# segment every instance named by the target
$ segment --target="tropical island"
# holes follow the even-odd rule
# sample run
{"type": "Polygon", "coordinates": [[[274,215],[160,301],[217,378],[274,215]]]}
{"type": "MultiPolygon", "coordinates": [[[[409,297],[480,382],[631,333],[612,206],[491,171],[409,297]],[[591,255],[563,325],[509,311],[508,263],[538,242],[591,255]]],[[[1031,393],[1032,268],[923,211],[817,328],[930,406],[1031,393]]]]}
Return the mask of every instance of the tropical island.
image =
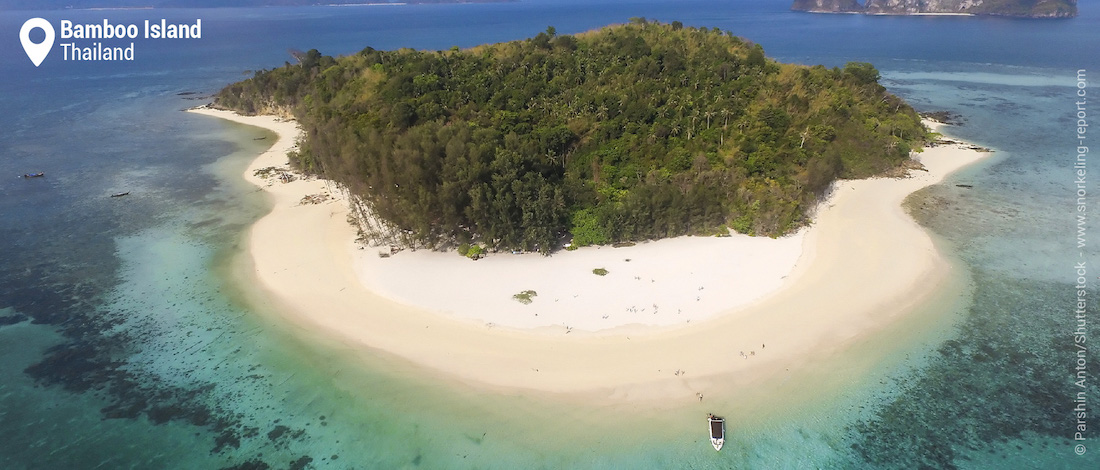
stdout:
{"type": "Polygon", "coordinates": [[[337,59],[310,50],[295,64],[261,72],[218,93],[214,106],[249,114],[278,114],[295,117],[304,129],[301,146],[290,158],[297,169],[335,181],[349,190],[364,235],[410,246],[441,248],[460,246],[550,253],[571,238],[573,246],[630,242],[692,234],[744,233],[779,237],[807,224],[811,211],[836,178],[865,178],[908,166],[910,151],[921,146],[927,135],[915,110],[878,84],[879,74],[870,63],[850,63],[842,68],[782,64],[767,58],[761,46],[724,31],[639,20],[578,35],[558,35],[553,28],[527,40],[450,51],[380,51],[371,48],[337,59]]]}
{"type": "Polygon", "coordinates": [[[247,166],[242,176],[265,192],[272,209],[246,232],[235,271],[244,298],[281,322],[358,349],[386,352],[466,383],[558,393],[592,393],[586,400],[679,400],[698,405],[702,396],[737,396],[746,380],[786,380],[787,371],[820,367],[823,353],[845,365],[869,358],[866,351],[901,350],[942,333],[968,288],[967,272],[956,268],[901,205],[910,194],[987,155],[964,143],[927,140],[932,134],[905,103],[881,89],[876,69],[860,62],[834,69],[779,64],[766,58],[759,46],[721,31],[639,21],[569,37],[550,30],[529,40],[443,52],[367,50],[338,60],[312,51],[294,63],[223,89],[216,102],[239,113],[202,105],[191,112],[273,131],[272,147],[247,166]],[[475,263],[448,252],[365,242],[350,221],[378,220],[420,247],[446,247],[464,239],[490,248],[529,247],[545,253],[569,233],[577,243],[681,233],[707,234],[578,249],[562,257],[531,253],[491,256],[475,263]],[[777,234],[805,224],[791,235],[774,238],[731,233],[722,224],[758,234],[777,234]]]}
{"type": "Polygon", "coordinates": [[[860,13],[874,15],[954,15],[1001,16],[1035,18],[1068,18],[1077,16],[1077,0],[865,0],[864,4],[857,0],[794,0],[791,10],[819,13],[860,13]]]}

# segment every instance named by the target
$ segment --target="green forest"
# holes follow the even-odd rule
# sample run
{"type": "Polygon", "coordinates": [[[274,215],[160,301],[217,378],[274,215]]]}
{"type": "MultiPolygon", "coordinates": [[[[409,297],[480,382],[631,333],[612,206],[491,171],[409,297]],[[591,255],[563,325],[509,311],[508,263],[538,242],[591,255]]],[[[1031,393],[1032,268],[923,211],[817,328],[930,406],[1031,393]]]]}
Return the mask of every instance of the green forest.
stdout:
{"type": "Polygon", "coordinates": [[[412,245],[442,248],[473,244],[491,249],[551,252],[570,240],[576,246],[646,240],[689,234],[723,234],[727,228],[753,235],[780,236],[808,223],[808,213],[836,178],[864,178],[901,167],[928,136],[914,109],[879,85],[879,72],[869,63],[850,63],[842,68],[782,64],[766,57],[762,47],[725,31],[638,20],[576,35],[558,35],[552,27],[532,38],[462,50],[429,51],[368,49],[337,59],[312,50],[299,56],[299,63],[256,73],[253,78],[228,86],[215,96],[215,106],[248,114],[281,113],[296,116],[305,132],[300,148],[290,159],[301,170],[339,182],[352,194],[368,236],[386,234],[412,245]]]}

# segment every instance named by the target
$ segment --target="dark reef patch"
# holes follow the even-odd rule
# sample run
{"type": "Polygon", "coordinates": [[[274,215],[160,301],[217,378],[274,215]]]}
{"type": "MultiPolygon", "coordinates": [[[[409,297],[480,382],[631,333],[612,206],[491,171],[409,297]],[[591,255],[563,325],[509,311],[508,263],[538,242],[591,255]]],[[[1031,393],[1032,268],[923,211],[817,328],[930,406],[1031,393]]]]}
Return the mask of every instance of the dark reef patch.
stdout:
{"type": "Polygon", "coordinates": [[[295,460],[290,463],[290,470],[301,470],[306,468],[314,460],[308,456],[303,456],[295,460]]]}
{"type": "MultiPolygon", "coordinates": [[[[975,298],[967,319],[960,327],[959,339],[946,341],[938,350],[932,364],[899,383],[900,394],[873,417],[855,424],[850,430],[851,448],[856,467],[893,468],[957,468],[968,454],[994,452],[996,446],[1029,436],[1044,436],[1055,442],[1063,441],[1072,453],[1071,432],[1076,424],[1071,409],[1078,392],[1095,397],[1100,391],[1095,383],[1087,383],[1084,389],[1074,384],[1073,362],[1078,353],[1069,328],[1072,317],[1062,305],[1051,305],[1045,301],[1071,291],[1072,285],[1007,279],[979,272],[975,298]]],[[[1086,353],[1086,363],[1094,364],[1100,361],[1100,354],[1092,350],[1086,353]]]]}
{"type": "Polygon", "coordinates": [[[20,314],[13,314],[15,315],[0,316],[0,326],[6,326],[21,323],[28,320],[28,317],[20,314]]]}

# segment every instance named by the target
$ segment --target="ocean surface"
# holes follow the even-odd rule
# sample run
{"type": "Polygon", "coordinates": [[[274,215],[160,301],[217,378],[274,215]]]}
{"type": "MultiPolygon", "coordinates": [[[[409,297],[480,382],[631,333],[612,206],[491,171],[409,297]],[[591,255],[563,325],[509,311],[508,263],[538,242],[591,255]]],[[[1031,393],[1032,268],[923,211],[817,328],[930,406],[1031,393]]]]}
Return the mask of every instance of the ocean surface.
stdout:
{"type": "MultiPolygon", "coordinates": [[[[174,10],[0,12],[0,427],[0,469],[186,468],[602,468],[1100,468],[1100,391],[1092,372],[1100,369],[1100,346],[1084,342],[1085,381],[1077,383],[1076,263],[1086,262],[1087,297],[1100,292],[1100,263],[1092,236],[1100,173],[1088,171],[1085,246],[1078,248],[1076,157],[1079,89],[1086,92],[1086,121],[1100,130],[1100,80],[1100,4],[1080,2],[1081,17],[1067,20],[821,15],[788,12],[788,0],[584,1],[535,0],[496,4],[174,10]],[[923,111],[951,111],[963,119],[949,134],[996,150],[992,157],[911,198],[908,205],[970,278],[964,301],[943,304],[951,325],[934,339],[903,353],[878,345],[865,354],[903,357],[870,365],[816,396],[814,390],[792,390],[797,399],[729,417],[729,442],[720,454],[709,449],[701,418],[678,409],[587,408],[576,399],[515,391],[494,394],[432,374],[383,353],[354,351],[284,326],[248,303],[234,277],[243,232],[268,209],[262,197],[239,178],[247,162],[271,143],[267,132],[181,112],[231,82],[291,60],[288,48],[349,55],[365,47],[446,49],[530,37],[552,25],[563,35],[627,21],[631,16],[725,29],[763,45],[769,56],[785,61],[836,66],[855,60],[873,62],[883,74],[882,84],[923,111]],[[17,41],[20,25],[35,16],[79,23],[141,23],[144,19],[203,23],[201,40],[136,40],[133,62],[74,62],[61,60],[58,48],[36,69],[17,41]],[[43,178],[21,179],[19,175],[45,171],[43,178]],[[1073,440],[1083,420],[1082,440],[1073,440]]],[[[1100,320],[1091,296],[1086,321],[1100,320]]],[[[1100,156],[1088,155],[1088,169],[1100,168],[1100,156]]]]}

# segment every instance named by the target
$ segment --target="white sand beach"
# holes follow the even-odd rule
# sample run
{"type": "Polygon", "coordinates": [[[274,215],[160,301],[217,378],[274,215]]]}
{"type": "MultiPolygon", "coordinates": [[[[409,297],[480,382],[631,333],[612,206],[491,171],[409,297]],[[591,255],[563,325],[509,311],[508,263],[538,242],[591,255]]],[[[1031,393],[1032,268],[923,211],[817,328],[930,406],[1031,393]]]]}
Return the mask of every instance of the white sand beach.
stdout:
{"type": "Polygon", "coordinates": [[[630,325],[660,326],[686,325],[753,302],[780,288],[800,258],[805,230],[780,239],[742,235],[727,237],[683,237],[643,243],[628,247],[586,247],[573,251],[562,251],[549,257],[534,253],[518,254],[498,253],[476,261],[448,252],[406,250],[384,259],[377,252],[390,252],[384,248],[362,250],[356,260],[357,272],[365,287],[394,301],[438,313],[502,327],[528,329],[543,327],[571,328],[575,332],[597,332],[630,325]],[[536,293],[528,305],[517,301],[513,296],[528,289],[536,293]],[[608,271],[603,276],[592,273],[599,267],[608,271]]]}
{"type": "Polygon", "coordinates": [[[904,197],[985,156],[960,144],[929,148],[917,156],[927,169],[904,179],[883,178],[841,182],[816,214],[813,226],[793,236],[777,239],[743,237],[683,237],[624,248],[592,247],[550,256],[497,254],[475,262],[451,253],[406,250],[386,259],[378,256],[379,248],[357,246],[346,206],[334,185],[314,178],[288,182],[253,175],[255,168],[286,167],[286,156],[299,132],[295,123],[268,116],[249,117],[201,108],[194,112],[270,129],[280,138],[251,164],[244,177],[264,189],[272,198],[273,210],[254,225],[246,238],[253,272],[251,281],[280,320],[334,339],[351,348],[367,351],[381,350],[469,384],[560,393],[595,393],[602,396],[643,400],[694,396],[721,382],[746,382],[773,374],[782,367],[806,363],[868,337],[913,312],[933,295],[955,268],[938,253],[931,238],[901,208],[904,197]],[[538,292],[529,306],[512,299],[512,295],[528,289],[538,292]],[[333,195],[319,204],[301,203],[305,195],[333,195]],[[594,268],[608,269],[606,277],[592,274],[594,268]]]}

